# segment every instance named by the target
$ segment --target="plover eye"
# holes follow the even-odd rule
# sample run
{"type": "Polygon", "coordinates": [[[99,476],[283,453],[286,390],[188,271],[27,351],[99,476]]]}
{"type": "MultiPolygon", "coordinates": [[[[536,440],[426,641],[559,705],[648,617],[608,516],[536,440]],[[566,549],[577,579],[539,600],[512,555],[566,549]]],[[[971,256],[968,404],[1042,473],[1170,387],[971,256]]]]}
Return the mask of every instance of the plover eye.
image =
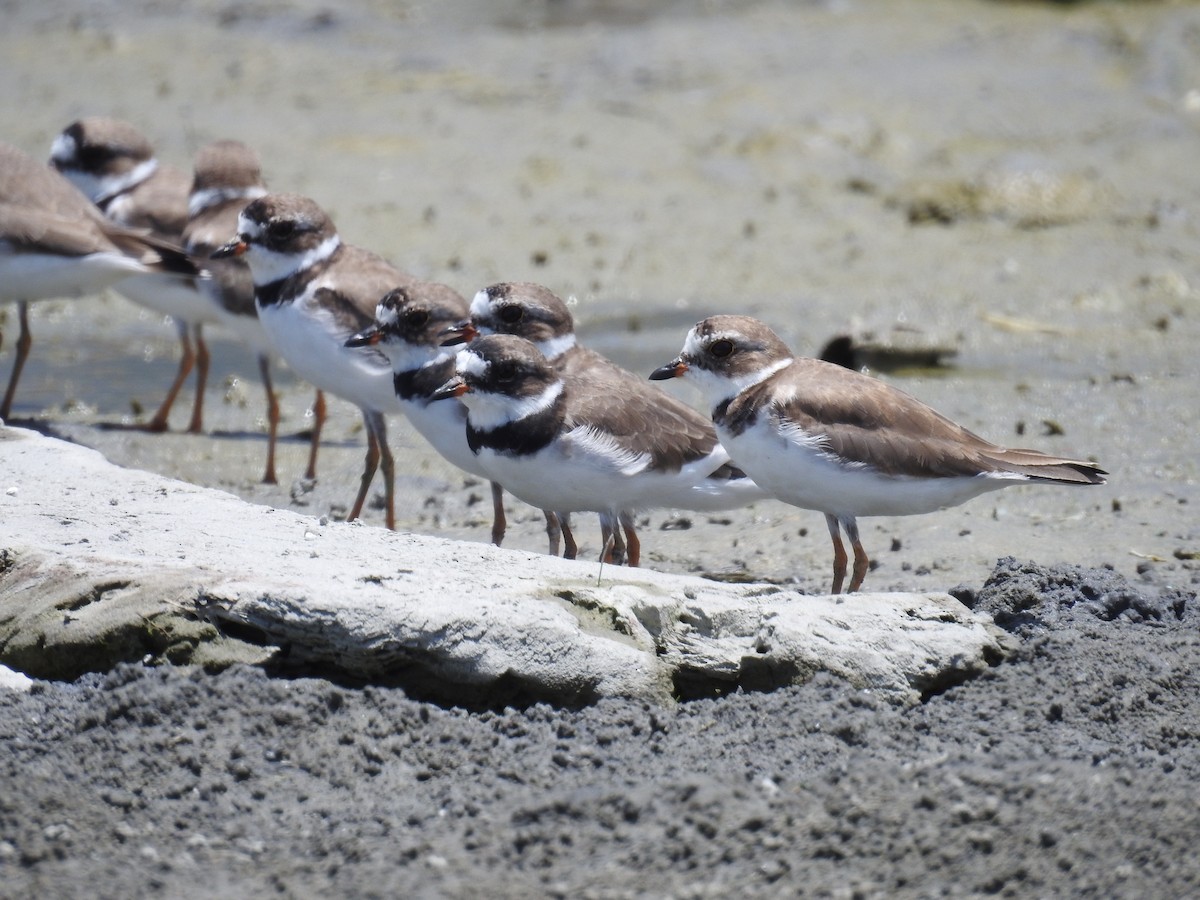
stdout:
{"type": "Polygon", "coordinates": [[[515,305],[508,305],[498,309],[498,316],[503,323],[510,324],[514,324],[518,322],[523,318],[524,312],[522,307],[515,305]]]}
{"type": "Polygon", "coordinates": [[[87,169],[98,170],[115,158],[117,154],[110,148],[99,146],[85,145],[78,150],[77,157],[82,166],[87,169]]]}
{"type": "Polygon", "coordinates": [[[270,236],[274,239],[286,239],[291,237],[296,231],[296,222],[284,219],[271,222],[268,229],[270,236]]]}
{"type": "Polygon", "coordinates": [[[722,339],[716,341],[709,345],[708,352],[713,356],[717,358],[725,358],[732,354],[734,349],[734,345],[732,341],[726,339],[722,339]]]}
{"type": "Polygon", "coordinates": [[[517,377],[517,367],[515,363],[509,361],[496,364],[493,370],[493,375],[496,381],[503,384],[510,383],[517,377]]]}
{"type": "Polygon", "coordinates": [[[406,313],[406,324],[414,328],[419,328],[424,326],[428,323],[430,316],[428,310],[422,309],[413,309],[406,313]]]}

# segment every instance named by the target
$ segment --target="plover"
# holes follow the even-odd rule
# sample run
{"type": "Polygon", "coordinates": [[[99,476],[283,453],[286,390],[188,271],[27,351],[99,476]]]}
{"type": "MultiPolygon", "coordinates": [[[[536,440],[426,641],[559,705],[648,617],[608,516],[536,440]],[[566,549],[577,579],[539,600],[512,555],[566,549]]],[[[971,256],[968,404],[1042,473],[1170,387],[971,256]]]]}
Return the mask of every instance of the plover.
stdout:
{"type": "Polygon", "coordinates": [[[988,491],[1024,483],[1081,485],[1104,484],[1106,472],[1091,462],[1047,455],[1037,451],[1002,448],[966,430],[906,393],[872,377],[821,360],[795,357],[781,339],[762,322],[746,316],[724,315],[704,319],[689,331],[680,356],[651,373],[651,379],[684,378],[697,386],[710,410],[717,432],[735,462],[772,495],[788,504],[824,512],[834,551],[832,592],[841,593],[848,560],[839,532],[844,531],[854,551],[849,591],[860,589],[870,561],[860,541],[856,518],[863,516],[920,514],[959,504],[988,491]]]}
{"type": "MultiPolygon", "coordinates": [[[[195,258],[207,259],[237,231],[237,216],[249,202],[267,194],[258,156],[250,147],[238,141],[219,140],[202,147],[195,156],[193,180],[188,209],[189,217],[183,236],[184,249],[195,258]]],[[[266,394],[268,423],[268,451],[263,483],[277,483],[275,456],[279,409],[271,378],[271,359],[276,351],[259,319],[254,300],[254,284],[250,269],[244,258],[229,257],[209,261],[211,278],[203,285],[219,322],[255,353],[266,394]]],[[[319,440],[325,414],[324,395],[318,390],[313,406],[314,420],[306,479],[315,479],[319,440]]]]}
{"type": "MultiPolygon", "coordinates": [[[[190,179],[185,172],[158,161],[148,139],[127,121],[90,116],[70,124],[53,142],[49,162],[93,201],[108,218],[131,228],[145,229],[160,239],[179,244],[188,220],[190,179]]],[[[117,292],[140,305],[171,318],[177,330],[181,351],[180,364],[164,400],[143,429],[153,432],[166,431],[174,402],[192,370],[196,369],[195,394],[188,433],[199,433],[202,429],[204,395],[210,355],[202,333],[203,325],[217,320],[213,310],[201,294],[201,279],[161,273],[154,273],[126,279],[115,287],[117,292]]]]}
{"type": "MultiPolygon", "coordinates": [[[[613,524],[639,510],[664,507],[708,509],[725,508],[731,503],[727,482],[740,479],[756,495],[759,489],[727,465],[728,456],[715,439],[699,439],[660,405],[659,393],[631,389],[625,374],[614,366],[566,377],[529,341],[514,335],[479,336],[456,355],[456,375],[434,394],[436,398],[459,396],[467,409],[467,440],[492,478],[517,497],[541,509],[561,513],[592,511],[607,515],[613,524]]],[[[636,566],[641,549],[635,534],[629,545],[629,563],[636,566]]]]}
{"type": "MultiPolygon", "coordinates": [[[[477,292],[471,302],[470,317],[446,333],[447,341],[469,340],[477,334],[510,334],[530,340],[564,378],[580,380],[579,390],[609,392],[616,402],[626,402],[636,394],[645,395],[629,409],[640,408],[644,402],[653,406],[656,416],[644,426],[673,434],[673,439],[700,457],[712,451],[718,440],[708,419],[680,400],[656,388],[577,340],[573,317],[566,303],[547,287],[531,282],[496,283],[477,292]]],[[[716,477],[703,479],[698,486],[680,482],[678,493],[660,506],[706,511],[730,509],[764,499],[766,494],[735,468],[724,465],[715,470],[716,477]]],[[[638,564],[639,545],[631,513],[627,509],[616,516],[625,533],[631,564],[638,564]]],[[[609,513],[601,512],[602,534],[607,542],[610,533],[620,550],[620,531],[609,513]]]]}
{"type": "Polygon", "coordinates": [[[18,383],[32,343],[28,320],[28,302],[48,298],[75,296],[99,291],[133,275],[167,271],[194,276],[198,271],[181,250],[107,220],[89,200],[57,172],[10,145],[0,142],[0,300],[18,302],[19,330],[14,366],[0,409],[0,418],[8,419],[18,383]]]}
{"type": "Polygon", "coordinates": [[[237,235],[212,255],[218,259],[245,254],[255,284],[255,301],[259,317],[274,346],[298,375],[325,391],[349,400],[360,408],[368,431],[368,449],[359,490],[347,519],[359,517],[375,470],[381,467],[385,482],[387,527],[395,526],[394,461],[387,444],[385,412],[401,411],[394,389],[392,368],[386,357],[372,349],[346,348],[346,341],[372,324],[377,300],[391,289],[412,283],[416,280],[372,252],[342,242],[331,219],[313,200],[293,193],[268,194],[249,203],[238,216],[237,235]]]}
{"type": "MultiPolygon", "coordinates": [[[[466,441],[466,409],[460,403],[432,402],[435,391],[454,375],[455,351],[442,345],[445,330],[461,321],[468,311],[465,299],[450,287],[436,283],[414,283],[389,291],[377,304],[374,324],[346,341],[346,347],[375,347],[390,359],[394,375],[393,383],[397,398],[412,425],[445,459],[461,470],[488,479],[487,471],[466,441]]],[[[499,546],[502,542],[506,528],[502,486],[492,480],[493,512],[492,542],[499,546]]]]}

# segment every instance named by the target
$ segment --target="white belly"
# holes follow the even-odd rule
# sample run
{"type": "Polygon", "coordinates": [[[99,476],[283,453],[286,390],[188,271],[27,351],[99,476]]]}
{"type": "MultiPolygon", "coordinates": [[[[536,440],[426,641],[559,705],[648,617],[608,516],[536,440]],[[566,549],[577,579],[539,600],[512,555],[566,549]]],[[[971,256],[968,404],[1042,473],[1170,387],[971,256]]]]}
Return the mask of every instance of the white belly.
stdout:
{"type": "Polygon", "coordinates": [[[738,437],[718,428],[719,436],[735,463],[754,479],[760,487],[779,500],[799,507],[846,516],[893,516],[925,513],[960,504],[980,494],[1025,480],[1019,476],[1006,477],[989,475],[922,479],[902,476],[886,476],[866,468],[856,468],[838,463],[813,446],[787,438],[762,426],[749,428],[738,437]]]}
{"type": "Polygon", "coordinates": [[[591,466],[586,467],[569,463],[553,446],[533,455],[515,458],[485,448],[480,451],[479,458],[490,479],[499,482],[508,492],[536,508],[560,512],[588,511],[615,512],[621,509],[620,476],[591,466]]]}
{"type": "Polygon", "coordinates": [[[192,324],[214,323],[218,319],[210,301],[203,294],[196,279],[190,277],[160,273],[150,273],[125,279],[115,286],[116,292],[142,306],[171,317],[177,321],[192,324]]]}
{"type": "Polygon", "coordinates": [[[483,461],[471,451],[466,439],[466,410],[458,400],[442,400],[427,404],[417,401],[401,401],[402,408],[415,429],[430,443],[439,454],[453,465],[474,475],[490,479],[490,475],[483,461]]]}
{"type": "Polygon", "coordinates": [[[365,408],[383,412],[398,412],[402,409],[394,390],[392,368],[386,358],[378,352],[345,347],[344,343],[354,332],[339,326],[316,306],[306,310],[298,301],[259,308],[259,319],[276,351],[299,376],[319,388],[365,408]]]}
{"type": "MultiPolygon", "coordinates": [[[[724,493],[722,488],[697,488],[706,473],[720,463],[710,459],[676,473],[662,473],[646,469],[648,458],[621,452],[608,441],[585,428],[576,428],[533,456],[515,457],[483,449],[479,456],[489,476],[518,498],[539,508],[561,512],[592,511],[604,513],[668,507],[695,509],[725,509],[756,499],[761,498],[761,493],[746,494],[724,493]]],[[[724,453],[717,451],[723,461],[724,453]]]]}
{"type": "Polygon", "coordinates": [[[31,301],[48,298],[63,298],[98,292],[111,285],[136,273],[145,272],[144,266],[136,260],[118,253],[97,253],[79,257],[67,257],[56,254],[22,253],[9,253],[0,241],[0,299],[14,301],[31,301]]]}

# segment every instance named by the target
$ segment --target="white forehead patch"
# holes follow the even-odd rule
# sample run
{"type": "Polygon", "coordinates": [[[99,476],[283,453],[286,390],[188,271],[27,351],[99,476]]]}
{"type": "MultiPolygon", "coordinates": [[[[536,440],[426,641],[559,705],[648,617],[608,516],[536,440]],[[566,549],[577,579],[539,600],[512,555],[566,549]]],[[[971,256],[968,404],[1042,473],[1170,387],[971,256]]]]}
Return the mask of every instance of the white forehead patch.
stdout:
{"type": "Polygon", "coordinates": [[[247,216],[244,210],[238,214],[237,227],[239,235],[244,235],[250,239],[261,237],[263,230],[261,224],[247,216]]]}
{"type": "Polygon", "coordinates": [[[377,305],[375,317],[377,323],[383,330],[396,325],[399,321],[399,315],[397,310],[393,305],[381,303],[377,305]]]}
{"type": "Polygon", "coordinates": [[[484,289],[477,292],[473,297],[470,308],[470,314],[473,319],[490,315],[492,307],[491,300],[487,290],[484,289]]]}
{"type": "Polygon", "coordinates": [[[694,326],[686,336],[681,355],[691,359],[699,359],[703,351],[703,345],[694,326]]]}
{"type": "Polygon", "coordinates": [[[51,158],[56,161],[64,164],[74,162],[77,152],[77,143],[73,136],[63,132],[58,135],[52,143],[51,152],[51,158]]]}
{"type": "Polygon", "coordinates": [[[468,374],[480,379],[486,375],[489,363],[476,353],[470,350],[465,349],[458,352],[456,356],[456,371],[462,374],[468,374]]]}

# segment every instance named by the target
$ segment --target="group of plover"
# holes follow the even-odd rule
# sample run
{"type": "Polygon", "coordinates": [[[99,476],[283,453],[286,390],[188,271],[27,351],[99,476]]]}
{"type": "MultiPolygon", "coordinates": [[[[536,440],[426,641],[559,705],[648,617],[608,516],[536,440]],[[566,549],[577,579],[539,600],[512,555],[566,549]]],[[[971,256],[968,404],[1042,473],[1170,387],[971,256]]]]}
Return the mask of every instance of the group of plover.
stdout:
{"type": "Polygon", "coordinates": [[[825,514],[834,550],[832,591],[844,590],[849,560],[842,533],[853,551],[848,590],[859,590],[870,562],[859,538],[858,516],[920,514],[963,502],[990,490],[1028,482],[1071,485],[1104,484],[1105,471],[1093,463],[993,445],[884,381],[820,360],[796,357],[766,324],[742,315],[712,315],[691,328],[677,357],[651,373],[650,379],[684,378],[700,389],[708,416],[577,342],[569,307],[549,289],[532,283],[497,283],[466,299],[446,285],[421,281],[369,251],[342,242],[329,216],[310,198],[266,191],[256,153],[237,141],[218,141],[198,151],[192,178],[157,161],[147,139],[125,122],[91,117],[69,125],[53,143],[49,167],[0,142],[0,299],[18,303],[16,358],[0,412],[6,420],[31,343],[27,305],[36,299],[93,293],[108,286],[176,322],[182,349],[179,371],[148,429],[165,430],[174,399],[194,367],[198,386],[189,431],[201,432],[208,356],[201,329],[212,322],[225,325],[257,354],[268,401],[268,457],[264,480],[274,482],[278,409],[269,374],[276,355],[318,390],[308,477],[314,474],[326,391],[356,404],[362,412],[369,440],[364,470],[348,519],[358,518],[376,469],[383,469],[388,527],[395,525],[394,461],[387,442],[386,414],[402,413],[442,456],[458,468],[492,482],[494,543],[504,539],[504,491],[545,512],[550,553],[576,556],[569,514],[596,511],[600,518],[605,558],[639,564],[635,512],[658,508],[722,511],[769,497],[825,514]]]}

